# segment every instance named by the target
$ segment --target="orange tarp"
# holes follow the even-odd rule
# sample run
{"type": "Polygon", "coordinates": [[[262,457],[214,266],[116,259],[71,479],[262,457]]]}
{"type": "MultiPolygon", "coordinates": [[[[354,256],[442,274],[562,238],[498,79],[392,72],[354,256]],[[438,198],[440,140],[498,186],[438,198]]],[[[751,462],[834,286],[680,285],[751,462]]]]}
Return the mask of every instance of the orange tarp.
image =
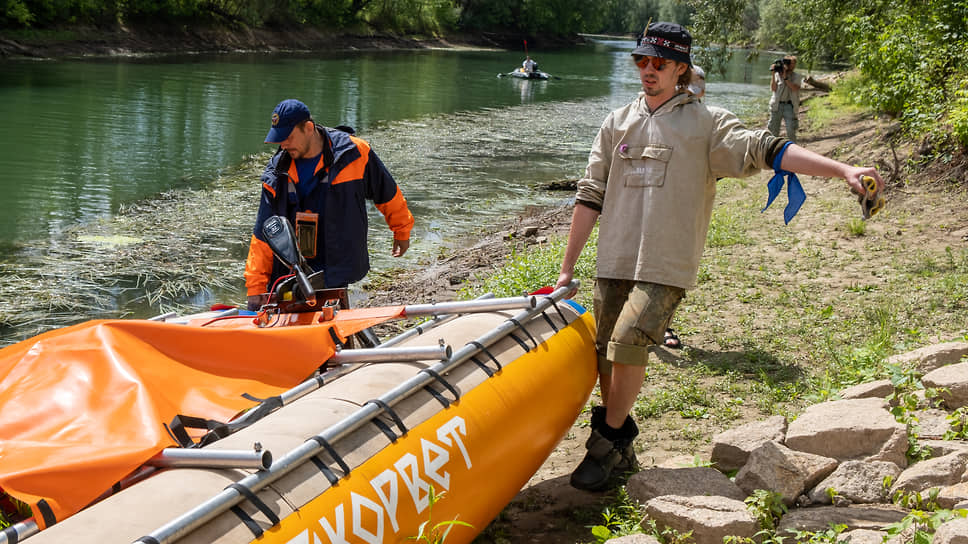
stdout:
{"type": "MultiPolygon", "coordinates": [[[[59,521],[81,509],[166,447],[178,446],[164,427],[178,414],[226,422],[255,404],[241,395],[263,398],[277,395],[305,380],[335,352],[330,327],[343,338],[378,323],[403,315],[403,306],[340,311],[334,320],[319,324],[254,328],[251,317],[214,321],[203,327],[134,320],[100,320],[52,331],[0,350],[0,489],[32,506],[38,525],[45,527],[36,503],[44,499],[59,521]]],[[[313,314],[301,314],[298,322],[311,322],[313,314]]]]}

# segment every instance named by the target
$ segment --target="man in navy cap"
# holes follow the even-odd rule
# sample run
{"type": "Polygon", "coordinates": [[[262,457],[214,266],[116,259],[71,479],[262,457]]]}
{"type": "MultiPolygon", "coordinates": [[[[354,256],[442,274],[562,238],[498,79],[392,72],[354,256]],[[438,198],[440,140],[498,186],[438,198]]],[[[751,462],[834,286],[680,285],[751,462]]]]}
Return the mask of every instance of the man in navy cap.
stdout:
{"type": "Polygon", "coordinates": [[[352,135],[352,130],[327,128],[314,121],[307,106],[299,100],[287,99],[279,103],[272,113],[271,126],[264,143],[277,144],[279,148],[267,165],[262,176],[262,195],[245,269],[245,279],[249,309],[258,309],[275,282],[289,271],[273,254],[264,238],[262,224],[273,215],[286,216],[295,227],[299,249],[314,272],[321,272],[326,288],[344,287],[363,278],[369,270],[367,243],[368,222],[365,201],[372,200],[393,232],[392,256],[399,257],[407,251],[414,219],[397,184],[367,142],[352,135]]]}
{"type": "Polygon", "coordinates": [[[586,456],[570,477],[572,486],[591,491],[607,488],[637,466],[633,442],[639,431],[630,414],[644,381],[650,346],[663,344],[664,334],[686,289],[694,288],[711,215],[717,179],[725,177],[745,177],[772,166],[778,174],[768,185],[771,202],[788,176],[790,201],[784,217],[790,221],[806,196],[792,172],[843,179],[863,195],[862,176],[874,177],[879,191],[884,183],[873,168],[855,167],[818,155],[764,130],[748,130],[730,111],[705,105],[687,90],[691,77],[691,36],[680,24],[660,22],[650,25],[631,53],[643,90],[633,102],[608,114],[596,136],[583,179],[579,180],[568,243],[556,288],[571,283],[574,267],[596,223],[600,221],[594,301],[600,385],[602,405],[593,407],[586,456]]]}

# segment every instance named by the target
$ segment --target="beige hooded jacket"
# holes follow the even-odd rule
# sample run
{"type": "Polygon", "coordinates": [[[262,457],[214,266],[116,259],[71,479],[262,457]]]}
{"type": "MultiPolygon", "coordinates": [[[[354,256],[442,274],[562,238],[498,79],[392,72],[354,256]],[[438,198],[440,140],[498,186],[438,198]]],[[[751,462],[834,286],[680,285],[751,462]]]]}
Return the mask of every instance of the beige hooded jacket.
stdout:
{"type": "Polygon", "coordinates": [[[689,289],[694,288],[712,210],[717,179],[724,177],[746,177],[771,166],[769,162],[783,141],[764,130],[748,130],[730,111],[705,105],[686,93],[680,93],[651,113],[647,107],[643,92],[634,102],[610,113],[603,123],[593,145],[585,175],[578,183],[576,201],[601,211],[597,264],[599,277],[652,282],[689,289]]]}

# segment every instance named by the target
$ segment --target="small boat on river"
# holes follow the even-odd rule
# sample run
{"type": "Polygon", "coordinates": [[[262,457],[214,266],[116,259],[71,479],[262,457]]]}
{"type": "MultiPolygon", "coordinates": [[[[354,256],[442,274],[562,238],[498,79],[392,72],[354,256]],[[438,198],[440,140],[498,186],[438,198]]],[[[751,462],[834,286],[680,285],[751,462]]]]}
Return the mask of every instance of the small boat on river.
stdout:
{"type": "Polygon", "coordinates": [[[590,395],[596,376],[593,317],[565,296],[575,285],[525,296],[367,308],[346,308],[344,290],[316,289],[303,267],[289,223],[278,217],[279,241],[269,241],[277,256],[293,270],[293,278],[281,283],[258,313],[228,309],[186,316],[167,315],[148,320],[96,320],[49,332],[0,350],[0,489],[31,508],[30,515],[0,532],[0,543],[284,543],[288,544],[405,542],[436,527],[448,528],[447,543],[470,543],[530,479],[570,428],[590,395]],[[424,321],[382,342],[371,330],[383,322],[416,318],[424,321]]]}
{"type": "Polygon", "coordinates": [[[530,72],[526,71],[521,66],[514,71],[503,74],[499,74],[499,76],[507,76],[521,79],[540,80],[547,80],[553,77],[549,74],[539,70],[535,70],[530,72]]]}

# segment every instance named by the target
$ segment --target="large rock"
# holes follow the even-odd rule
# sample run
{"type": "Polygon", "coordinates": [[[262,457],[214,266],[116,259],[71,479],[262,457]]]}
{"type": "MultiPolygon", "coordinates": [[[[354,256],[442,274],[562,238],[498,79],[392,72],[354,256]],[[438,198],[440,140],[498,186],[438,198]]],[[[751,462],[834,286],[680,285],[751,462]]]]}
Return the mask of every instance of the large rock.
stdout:
{"type": "Polygon", "coordinates": [[[968,405],[968,362],[945,366],[930,372],[922,377],[922,383],[926,387],[939,389],[941,399],[948,409],[954,410],[968,405]]]}
{"type": "Polygon", "coordinates": [[[886,532],[863,529],[842,532],[839,536],[838,542],[853,544],[883,544],[887,534],[886,532]]]}
{"type": "Polygon", "coordinates": [[[968,544],[968,519],[964,518],[957,518],[944,523],[936,531],[932,540],[932,544],[968,544]]]}
{"type": "Polygon", "coordinates": [[[843,524],[847,526],[847,530],[864,529],[879,531],[889,525],[902,520],[907,514],[907,510],[891,505],[852,505],[845,507],[823,506],[818,507],[793,509],[781,518],[777,532],[779,534],[785,534],[789,531],[809,531],[814,532],[827,530],[831,524],[843,524]]]}
{"type": "Polygon", "coordinates": [[[773,416],[764,420],[750,423],[723,432],[713,437],[711,460],[720,471],[727,472],[741,468],[746,462],[751,452],[768,440],[783,444],[788,421],[782,416],[773,416]]]}
{"type": "Polygon", "coordinates": [[[653,536],[640,533],[630,535],[626,535],[621,537],[612,538],[606,541],[609,544],[661,544],[658,539],[653,536]]]}
{"type": "Polygon", "coordinates": [[[647,501],[645,505],[646,514],[661,527],[669,527],[681,533],[692,531],[694,544],[722,544],[724,536],[734,536],[752,538],[759,528],[756,522],[747,510],[744,502],[723,497],[701,496],[660,496],[647,501]]]}
{"type": "Polygon", "coordinates": [[[895,481],[891,491],[893,493],[900,490],[910,493],[915,492],[925,494],[932,488],[939,487],[945,487],[956,484],[961,481],[968,460],[968,456],[963,452],[958,451],[942,456],[920,461],[903,471],[895,481]]]}
{"type": "Polygon", "coordinates": [[[862,459],[873,461],[877,460],[892,462],[903,468],[907,465],[906,452],[908,445],[906,426],[897,422],[888,410],[886,402],[881,399],[868,398],[827,402],[811,406],[788,426],[785,443],[791,449],[837,459],[841,461],[862,459]]]}
{"type": "Polygon", "coordinates": [[[885,399],[894,392],[894,386],[890,380],[885,379],[872,382],[868,382],[856,385],[840,391],[839,396],[842,400],[847,400],[863,398],[878,398],[885,399]]]}
{"type": "Polygon", "coordinates": [[[883,485],[884,478],[889,476],[894,480],[901,474],[902,469],[893,463],[882,461],[867,462],[861,461],[846,461],[837,467],[835,471],[817,485],[809,492],[808,496],[812,503],[825,504],[831,504],[831,498],[826,489],[832,488],[837,495],[852,503],[860,503],[869,504],[890,502],[890,490],[883,485]]]}
{"type": "Polygon", "coordinates": [[[917,419],[917,427],[918,443],[931,439],[941,439],[951,428],[948,418],[948,412],[935,408],[928,408],[914,411],[912,415],[917,419]]]}
{"type": "Polygon", "coordinates": [[[930,457],[939,457],[953,453],[960,452],[968,454],[968,443],[963,440],[949,440],[927,439],[918,439],[918,445],[922,448],[930,450],[930,457]]]}
{"type": "Polygon", "coordinates": [[[704,495],[721,496],[742,501],[748,496],[734,483],[722,473],[715,469],[707,467],[669,468],[654,467],[645,469],[630,477],[626,485],[626,490],[629,496],[640,503],[644,503],[653,498],[665,495],[696,496],[704,495]]]}
{"type": "Polygon", "coordinates": [[[793,450],[774,442],[765,442],[750,454],[748,462],[736,475],[736,483],[748,496],[758,489],[768,490],[781,494],[783,503],[788,506],[793,504],[799,495],[813,486],[835,470],[838,464],[835,459],[793,450]]]}
{"type": "Polygon", "coordinates": [[[927,373],[947,365],[959,363],[963,357],[968,356],[968,342],[946,342],[921,348],[907,353],[894,355],[886,360],[887,364],[916,369],[923,373],[927,373]]]}
{"type": "Polygon", "coordinates": [[[946,509],[963,508],[968,504],[968,482],[961,482],[942,488],[936,499],[939,506],[946,509]]]}

